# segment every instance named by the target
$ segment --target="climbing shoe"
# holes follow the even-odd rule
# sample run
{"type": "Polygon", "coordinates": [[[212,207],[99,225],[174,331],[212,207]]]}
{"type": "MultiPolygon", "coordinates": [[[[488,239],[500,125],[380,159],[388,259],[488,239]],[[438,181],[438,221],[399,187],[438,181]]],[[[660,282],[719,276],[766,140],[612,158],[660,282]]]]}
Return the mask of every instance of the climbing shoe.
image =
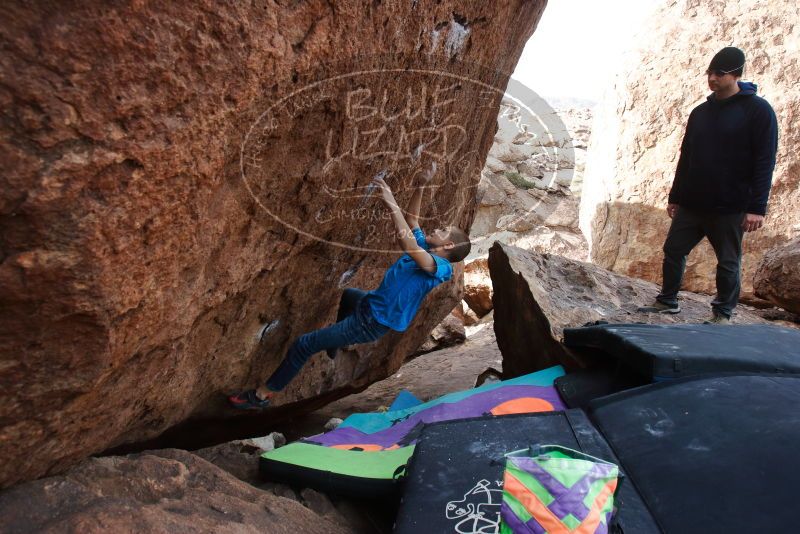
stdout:
{"type": "Polygon", "coordinates": [[[269,406],[270,402],[270,398],[260,399],[256,394],[256,390],[252,389],[241,392],[241,393],[229,396],[228,399],[229,403],[235,408],[253,410],[263,409],[269,406]]]}
{"type": "Polygon", "coordinates": [[[651,313],[674,314],[680,313],[681,309],[679,305],[671,306],[657,300],[652,304],[653,305],[638,308],[638,312],[651,313]]]}

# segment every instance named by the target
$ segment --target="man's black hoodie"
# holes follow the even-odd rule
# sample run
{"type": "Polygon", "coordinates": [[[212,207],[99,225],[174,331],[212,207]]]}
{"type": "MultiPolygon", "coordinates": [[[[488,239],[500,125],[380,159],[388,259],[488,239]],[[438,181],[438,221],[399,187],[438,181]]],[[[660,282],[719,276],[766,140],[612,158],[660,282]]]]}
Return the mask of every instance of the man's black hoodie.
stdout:
{"type": "Polygon", "coordinates": [[[756,84],[738,81],[740,92],[728,98],[719,101],[713,93],[690,113],[673,184],[668,202],[701,212],[722,213],[742,212],[765,215],[777,150],[777,121],[773,110],[767,101],[756,95],[756,84]]]}

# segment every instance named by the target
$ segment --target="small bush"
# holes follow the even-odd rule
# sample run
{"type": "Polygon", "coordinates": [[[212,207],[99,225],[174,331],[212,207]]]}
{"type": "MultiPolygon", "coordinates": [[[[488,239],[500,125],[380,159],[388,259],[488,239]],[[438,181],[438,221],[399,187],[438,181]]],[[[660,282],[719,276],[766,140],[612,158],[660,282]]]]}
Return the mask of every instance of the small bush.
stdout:
{"type": "Polygon", "coordinates": [[[523,177],[520,173],[511,171],[507,171],[503,173],[505,176],[515,187],[523,189],[530,189],[535,187],[535,184],[529,181],[523,177]]]}

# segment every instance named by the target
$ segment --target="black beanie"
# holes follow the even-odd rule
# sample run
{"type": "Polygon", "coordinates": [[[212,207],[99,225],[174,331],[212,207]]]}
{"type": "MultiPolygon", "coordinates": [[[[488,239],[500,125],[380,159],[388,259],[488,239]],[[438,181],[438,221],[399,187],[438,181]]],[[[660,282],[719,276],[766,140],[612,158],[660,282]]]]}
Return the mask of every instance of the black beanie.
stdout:
{"type": "Polygon", "coordinates": [[[725,72],[731,72],[743,68],[745,63],[745,55],[743,51],[735,47],[725,47],[716,54],[712,59],[709,66],[709,70],[721,70],[725,72]]]}

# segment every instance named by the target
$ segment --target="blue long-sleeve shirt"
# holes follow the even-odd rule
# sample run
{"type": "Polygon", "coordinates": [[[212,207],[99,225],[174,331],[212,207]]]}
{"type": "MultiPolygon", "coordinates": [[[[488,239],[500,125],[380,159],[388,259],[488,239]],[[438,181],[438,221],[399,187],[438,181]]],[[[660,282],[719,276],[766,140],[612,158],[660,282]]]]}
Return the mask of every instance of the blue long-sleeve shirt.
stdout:
{"type": "Polygon", "coordinates": [[[670,203],[705,212],[726,213],[744,212],[765,215],[777,150],[778,134],[777,121],[773,109],[767,101],[756,95],[757,85],[747,82],[739,82],[740,92],[724,100],[717,100],[713,94],[691,112],[681,147],[681,152],[669,199],[670,203]]]}
{"type": "MultiPolygon", "coordinates": [[[[386,272],[380,286],[375,290],[369,292],[367,296],[373,316],[378,322],[396,331],[401,332],[405,331],[415,316],[420,305],[428,292],[438,285],[452,278],[453,270],[448,260],[431,253],[436,265],[436,272],[430,273],[424,270],[407,254],[403,254],[386,272]]],[[[424,249],[429,250],[425,237],[421,229],[415,227],[412,231],[418,245],[424,249]]]]}

